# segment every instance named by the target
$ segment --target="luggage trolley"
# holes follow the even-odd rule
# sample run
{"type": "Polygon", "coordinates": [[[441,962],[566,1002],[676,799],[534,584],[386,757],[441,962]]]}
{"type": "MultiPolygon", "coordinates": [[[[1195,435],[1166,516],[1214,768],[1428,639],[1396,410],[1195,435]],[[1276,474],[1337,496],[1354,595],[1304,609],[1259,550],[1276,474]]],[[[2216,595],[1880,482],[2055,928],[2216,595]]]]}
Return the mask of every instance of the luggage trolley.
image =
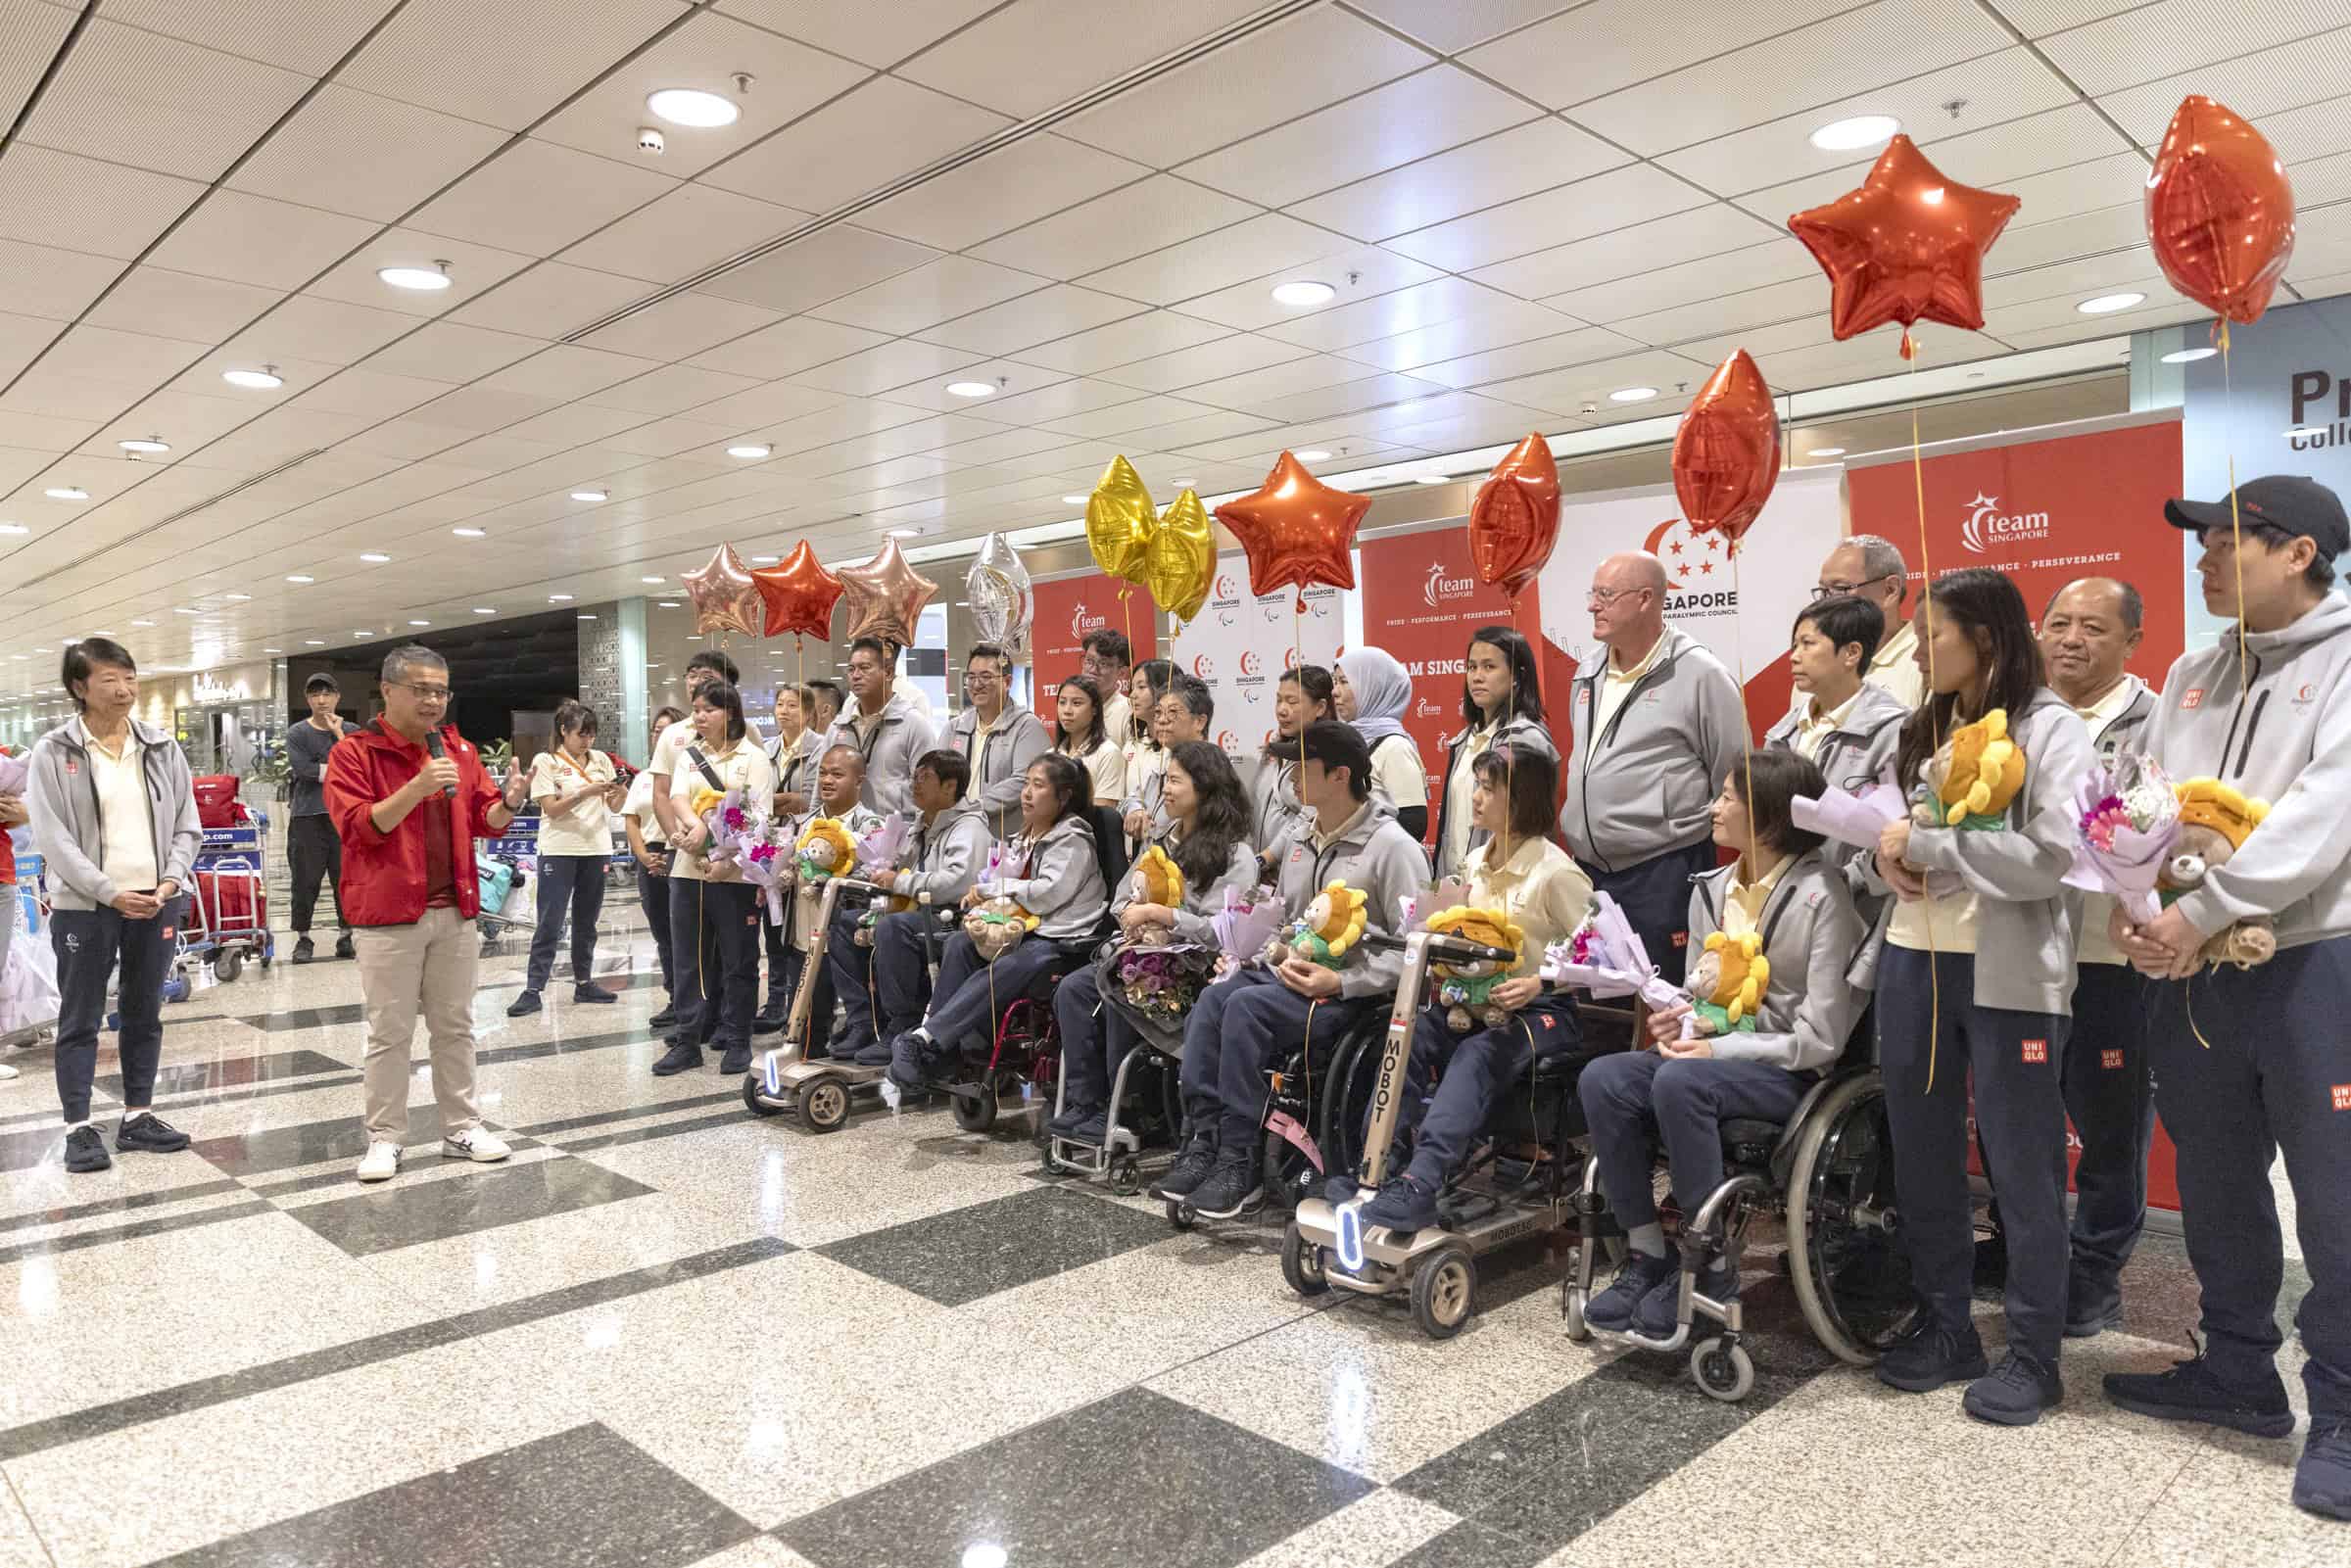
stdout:
{"type": "Polygon", "coordinates": [[[477,857],[481,949],[484,956],[498,952],[503,935],[508,928],[535,929],[535,900],[515,896],[530,883],[536,867],[539,816],[535,813],[515,817],[498,838],[481,841],[477,857]]]}
{"type": "Polygon", "coordinates": [[[188,992],[183,971],[186,963],[210,963],[218,981],[234,981],[248,959],[257,959],[266,969],[274,960],[274,938],[268,927],[265,878],[265,821],[238,807],[239,820],[226,826],[205,827],[193,873],[188,907],[180,926],[172,982],[167,984],[167,1000],[181,1000],[188,992]]]}

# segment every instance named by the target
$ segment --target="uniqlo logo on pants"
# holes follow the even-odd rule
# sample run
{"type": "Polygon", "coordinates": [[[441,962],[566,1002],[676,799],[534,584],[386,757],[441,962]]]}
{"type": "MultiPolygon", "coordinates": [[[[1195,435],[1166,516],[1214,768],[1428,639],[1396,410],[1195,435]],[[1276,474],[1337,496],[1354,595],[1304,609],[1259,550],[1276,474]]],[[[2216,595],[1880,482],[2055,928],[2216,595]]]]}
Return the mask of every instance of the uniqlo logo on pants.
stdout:
{"type": "Polygon", "coordinates": [[[2330,1091],[2331,1109],[2337,1112],[2351,1111],[2351,1083],[2332,1085],[2330,1091]]]}
{"type": "Polygon", "coordinates": [[[2045,1039],[2028,1038],[2022,1041],[2022,1060],[2026,1065],[2044,1064],[2048,1061],[2047,1043],[2045,1039]]]}
{"type": "Polygon", "coordinates": [[[2104,1069],[2119,1070],[2125,1067],[2125,1053],[2120,1049],[2103,1049],[2101,1053],[2101,1065],[2104,1069]]]}

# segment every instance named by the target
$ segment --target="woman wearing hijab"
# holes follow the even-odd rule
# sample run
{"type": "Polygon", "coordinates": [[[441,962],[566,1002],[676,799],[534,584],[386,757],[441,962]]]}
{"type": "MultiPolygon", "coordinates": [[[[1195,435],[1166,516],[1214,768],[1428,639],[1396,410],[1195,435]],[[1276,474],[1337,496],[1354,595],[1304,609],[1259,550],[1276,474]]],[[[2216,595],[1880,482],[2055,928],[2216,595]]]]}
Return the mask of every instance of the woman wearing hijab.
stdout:
{"type": "Polygon", "coordinates": [[[1338,716],[1352,725],[1371,753],[1373,795],[1392,803],[1399,824],[1416,839],[1424,840],[1428,825],[1426,773],[1416,747],[1401,722],[1413,698],[1411,679],[1404,666],[1388,652],[1372,646],[1342,653],[1337,662],[1332,693],[1338,716]]]}

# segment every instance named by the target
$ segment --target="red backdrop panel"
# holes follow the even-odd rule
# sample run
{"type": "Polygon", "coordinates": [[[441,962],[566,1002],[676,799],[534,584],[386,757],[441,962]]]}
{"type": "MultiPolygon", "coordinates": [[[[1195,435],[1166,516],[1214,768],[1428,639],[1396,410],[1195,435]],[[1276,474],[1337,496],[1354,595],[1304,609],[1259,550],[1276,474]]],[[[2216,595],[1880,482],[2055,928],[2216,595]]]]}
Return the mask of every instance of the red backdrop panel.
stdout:
{"type": "Polygon", "coordinates": [[[1368,541],[1360,546],[1364,639],[1367,644],[1384,649],[1402,662],[1413,677],[1414,700],[1404,722],[1433,776],[1442,764],[1442,741],[1460,728],[1464,657],[1470,635],[1481,626],[1511,623],[1536,639],[1541,638],[1536,590],[1531,584],[1516,606],[1505,593],[1476,580],[1465,528],[1457,527],[1368,541]]]}
{"type": "Polygon", "coordinates": [[[1033,668],[1032,700],[1036,712],[1050,724],[1056,716],[1054,692],[1060,681],[1081,673],[1082,637],[1099,630],[1119,630],[1128,636],[1136,663],[1156,656],[1155,607],[1146,591],[1130,588],[1131,598],[1122,602],[1118,595],[1125,585],[1098,573],[1034,584],[1032,643],[1033,668]]]}

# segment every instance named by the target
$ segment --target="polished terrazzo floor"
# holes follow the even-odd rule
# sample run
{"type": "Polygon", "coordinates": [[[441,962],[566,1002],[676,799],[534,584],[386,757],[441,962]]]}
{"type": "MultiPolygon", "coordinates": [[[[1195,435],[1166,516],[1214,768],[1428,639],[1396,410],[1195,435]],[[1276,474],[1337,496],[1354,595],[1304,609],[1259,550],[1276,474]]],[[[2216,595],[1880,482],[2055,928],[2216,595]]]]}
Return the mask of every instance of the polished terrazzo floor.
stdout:
{"type": "Polygon", "coordinates": [[[1422,1564],[2309,1563],[2351,1558],[2351,1528],[2308,1520],[2285,1500],[2297,1447],[2175,1429],[2105,1408],[2098,1374],[2162,1361],[2183,1344],[2193,1298],[2176,1241],[2151,1237],[2127,1278],[2131,1331],[2068,1347],[2065,1407],[2029,1431],[1997,1431],[1963,1418],[1956,1390],[1914,1399],[1833,1364],[1808,1339],[1768,1258],[1749,1259],[1759,1387],[1736,1407],[1706,1400],[1674,1361],[1569,1344],[1541,1244],[1489,1261],[1482,1311],[1456,1341],[1430,1344],[1394,1306],[1295,1299],[1280,1280],[1273,1226],[1175,1235],[1154,1208],[1044,1176],[1020,1117],[988,1137],[961,1134],[944,1111],[868,1112],[831,1137],[750,1117],[716,1073],[651,1078],[649,947],[613,904],[605,959],[622,1001],[507,1021],[519,952],[488,962],[478,1008],[484,1108],[517,1152],[501,1167],[442,1165],[427,1082],[415,1081],[409,1168],[390,1188],[360,1189],[358,974],[348,962],[252,972],[168,1010],[162,1111],[198,1140],[188,1155],[124,1158],[103,1175],[65,1174],[44,1051],[17,1052],[0,1117],[0,1568],[133,1564],[778,1568],[782,1565],[1422,1564]]]}

